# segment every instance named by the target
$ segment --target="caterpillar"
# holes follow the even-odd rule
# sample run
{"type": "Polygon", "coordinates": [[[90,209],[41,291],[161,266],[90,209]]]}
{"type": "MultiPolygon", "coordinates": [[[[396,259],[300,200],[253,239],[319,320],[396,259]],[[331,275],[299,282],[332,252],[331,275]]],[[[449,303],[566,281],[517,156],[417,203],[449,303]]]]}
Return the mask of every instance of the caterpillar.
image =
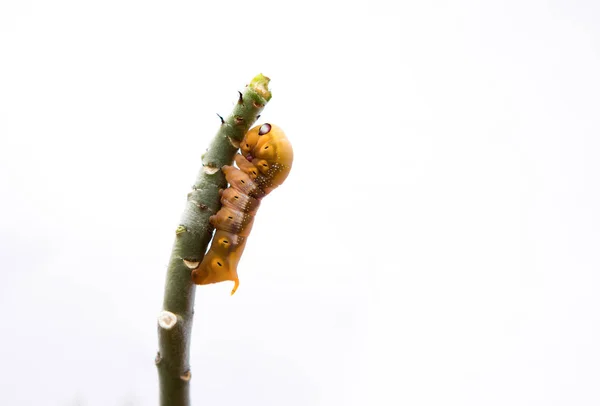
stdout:
{"type": "Polygon", "coordinates": [[[282,130],[276,125],[267,123],[254,127],[247,132],[240,145],[241,153],[236,154],[234,158],[237,167],[226,165],[221,168],[230,187],[220,191],[222,207],[216,214],[210,217],[210,222],[216,229],[210,248],[197,268],[192,271],[192,279],[195,284],[203,285],[233,280],[234,284],[231,295],[235,293],[239,285],[237,266],[243,252],[257,212],[261,199],[283,183],[291,169],[293,158],[293,151],[290,143],[282,130]]]}

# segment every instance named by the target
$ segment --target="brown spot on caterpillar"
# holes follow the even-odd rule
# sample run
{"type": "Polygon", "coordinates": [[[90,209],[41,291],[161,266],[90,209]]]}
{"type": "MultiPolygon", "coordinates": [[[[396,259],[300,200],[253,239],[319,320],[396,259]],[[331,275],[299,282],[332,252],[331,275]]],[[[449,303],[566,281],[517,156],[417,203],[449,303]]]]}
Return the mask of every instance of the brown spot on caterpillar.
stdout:
{"type": "Polygon", "coordinates": [[[227,237],[223,238],[221,238],[218,240],[219,246],[227,250],[231,245],[231,243],[227,237]]]}

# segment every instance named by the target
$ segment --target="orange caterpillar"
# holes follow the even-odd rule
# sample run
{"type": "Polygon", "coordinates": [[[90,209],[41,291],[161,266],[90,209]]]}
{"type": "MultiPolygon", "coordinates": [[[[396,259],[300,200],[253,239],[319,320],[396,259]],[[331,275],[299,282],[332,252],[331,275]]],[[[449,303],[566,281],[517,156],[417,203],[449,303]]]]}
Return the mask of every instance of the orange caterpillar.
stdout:
{"type": "Polygon", "coordinates": [[[241,143],[241,154],[236,154],[235,159],[238,168],[227,165],[223,166],[222,170],[230,187],[220,192],[222,207],[216,214],[210,217],[210,222],[216,229],[211,246],[198,268],[192,270],[192,279],[195,284],[203,285],[230,280],[235,282],[231,293],[233,296],[239,285],[237,267],[253,224],[254,218],[262,198],[284,182],[291,169],[293,158],[293,151],[290,143],[282,130],[273,124],[267,123],[254,127],[247,132],[241,143]]]}

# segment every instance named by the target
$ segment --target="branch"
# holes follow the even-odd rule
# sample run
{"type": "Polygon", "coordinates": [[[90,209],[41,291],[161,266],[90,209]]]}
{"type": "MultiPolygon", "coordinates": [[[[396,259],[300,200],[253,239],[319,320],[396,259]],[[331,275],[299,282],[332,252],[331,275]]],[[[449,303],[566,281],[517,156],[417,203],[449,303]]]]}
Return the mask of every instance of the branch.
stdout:
{"type": "Polygon", "coordinates": [[[187,203],[176,231],[176,236],[167,272],[163,308],[158,318],[159,351],[154,359],[158,369],[161,406],[190,406],[189,392],[191,375],[189,363],[189,352],[194,308],[195,286],[192,282],[191,272],[201,261],[212,236],[213,227],[209,223],[209,217],[220,209],[219,189],[224,189],[228,185],[220,168],[224,165],[231,165],[235,154],[243,137],[256,120],[271,96],[268,86],[270,79],[259,73],[240,95],[231,115],[225,120],[221,118],[222,124],[206,153],[202,157],[202,168],[199,172],[192,190],[187,197],[187,203]]]}

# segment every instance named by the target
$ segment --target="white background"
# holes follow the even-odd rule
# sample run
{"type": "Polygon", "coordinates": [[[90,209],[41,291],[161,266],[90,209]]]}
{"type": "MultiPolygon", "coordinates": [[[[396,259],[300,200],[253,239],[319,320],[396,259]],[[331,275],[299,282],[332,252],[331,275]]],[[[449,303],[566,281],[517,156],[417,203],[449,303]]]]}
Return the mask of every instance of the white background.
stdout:
{"type": "Polygon", "coordinates": [[[193,400],[195,405],[600,405],[600,217],[599,212],[600,8],[595,1],[412,2],[356,1],[281,2],[105,1],[3,1],[0,8],[0,405],[157,405],[156,317],[161,308],[164,278],[175,230],[205,149],[220,124],[215,112],[227,116],[244,85],[260,71],[272,79],[273,98],[260,119],[283,126],[295,149],[295,164],[287,183],[265,199],[239,268],[241,286],[232,298],[230,282],[198,288],[191,359],[193,400]]]}

